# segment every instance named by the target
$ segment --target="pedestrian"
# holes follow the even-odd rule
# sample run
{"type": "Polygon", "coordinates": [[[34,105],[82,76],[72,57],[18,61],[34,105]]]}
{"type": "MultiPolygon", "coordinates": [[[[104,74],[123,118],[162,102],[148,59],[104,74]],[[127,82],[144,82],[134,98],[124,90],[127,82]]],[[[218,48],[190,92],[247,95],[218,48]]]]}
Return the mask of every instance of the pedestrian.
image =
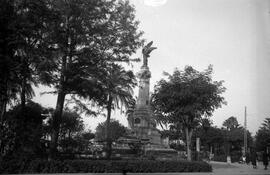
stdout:
{"type": "Polygon", "coordinates": [[[246,158],[245,154],[242,158],[243,162],[243,164],[246,163],[246,158]]]}
{"type": "Polygon", "coordinates": [[[251,154],[251,161],[254,169],[258,168],[257,167],[257,159],[256,161],[257,157],[256,152],[254,149],[251,154]]]}
{"type": "Polygon", "coordinates": [[[250,160],[250,154],[248,152],[246,155],[246,164],[248,164],[249,166],[250,160]]]}
{"type": "Polygon", "coordinates": [[[268,162],[268,155],[266,149],[263,153],[263,163],[265,168],[263,169],[267,170],[268,162]]]}

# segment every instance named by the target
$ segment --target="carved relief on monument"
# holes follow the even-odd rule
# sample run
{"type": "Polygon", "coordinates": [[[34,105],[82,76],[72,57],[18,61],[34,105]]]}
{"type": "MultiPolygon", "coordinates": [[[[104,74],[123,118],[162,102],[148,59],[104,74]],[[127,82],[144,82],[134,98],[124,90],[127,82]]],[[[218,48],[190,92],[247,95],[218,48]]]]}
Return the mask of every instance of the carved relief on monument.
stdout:
{"type": "Polygon", "coordinates": [[[147,67],[148,65],[148,57],[150,57],[150,53],[154,50],[158,48],[156,47],[151,47],[153,43],[153,41],[150,42],[145,46],[144,47],[142,50],[143,58],[143,66],[141,67],[147,67]]]}
{"type": "Polygon", "coordinates": [[[151,73],[148,68],[146,69],[142,69],[137,73],[137,77],[140,79],[150,79],[151,77],[151,73]]]}

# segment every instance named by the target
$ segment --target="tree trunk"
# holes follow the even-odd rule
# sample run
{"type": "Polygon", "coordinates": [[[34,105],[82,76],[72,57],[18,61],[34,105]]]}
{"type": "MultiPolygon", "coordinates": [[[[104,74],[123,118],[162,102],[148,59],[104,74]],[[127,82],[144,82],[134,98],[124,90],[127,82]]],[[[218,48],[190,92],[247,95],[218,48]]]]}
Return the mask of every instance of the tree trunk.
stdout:
{"type": "MultiPolygon", "coordinates": [[[[21,92],[20,96],[21,100],[21,106],[20,117],[21,123],[20,130],[23,131],[27,128],[26,125],[26,117],[27,119],[26,112],[26,93],[27,75],[27,65],[26,58],[23,57],[22,60],[22,67],[21,74],[22,78],[21,85],[21,92]]],[[[26,132],[18,132],[18,138],[20,139],[16,139],[15,144],[17,144],[18,148],[22,149],[24,152],[26,148],[25,146],[25,142],[27,142],[28,137],[29,136],[24,133],[26,132]]]]}
{"type": "Polygon", "coordinates": [[[54,113],[52,117],[52,134],[51,138],[50,153],[50,159],[55,159],[57,151],[57,149],[59,133],[60,126],[62,114],[64,103],[65,98],[65,94],[62,90],[61,92],[59,91],[58,95],[56,108],[54,113]]]}
{"type": "Polygon", "coordinates": [[[59,132],[61,120],[63,109],[66,93],[65,91],[64,84],[66,80],[65,76],[66,66],[66,57],[63,57],[62,62],[61,74],[60,79],[59,85],[58,94],[55,112],[54,113],[52,116],[52,131],[50,149],[49,160],[57,158],[56,157],[58,142],[59,132]]]}
{"type": "Polygon", "coordinates": [[[186,147],[187,145],[187,160],[190,161],[192,160],[191,144],[191,139],[193,130],[188,128],[189,127],[185,127],[186,140],[187,144],[186,147]]]}
{"type": "Polygon", "coordinates": [[[21,111],[24,116],[25,109],[26,99],[26,78],[24,77],[22,81],[21,94],[21,108],[22,110],[21,111]]]}
{"type": "Polygon", "coordinates": [[[22,71],[21,69],[22,73],[21,71],[22,76],[21,89],[21,113],[24,118],[25,113],[26,97],[26,92],[27,76],[27,65],[26,58],[22,58],[22,71]]]}
{"type": "Polygon", "coordinates": [[[4,125],[3,124],[4,118],[6,111],[7,102],[5,100],[2,105],[1,103],[1,115],[0,126],[4,125]]]}
{"type": "Polygon", "coordinates": [[[7,102],[7,98],[3,96],[0,103],[1,103],[1,113],[0,128],[0,161],[1,163],[4,152],[4,146],[2,138],[3,138],[4,134],[3,126],[4,122],[4,118],[6,111],[7,102]]]}
{"type": "Polygon", "coordinates": [[[6,93],[2,94],[1,95],[1,102],[0,100],[1,108],[1,113],[0,126],[4,125],[3,124],[4,118],[4,116],[6,112],[7,104],[8,100],[7,89],[7,83],[4,83],[6,84],[2,86],[5,86],[4,92],[6,93]]]}
{"type": "Polygon", "coordinates": [[[106,132],[106,158],[109,159],[110,159],[111,155],[111,145],[112,143],[110,131],[110,123],[111,113],[112,101],[112,97],[109,95],[107,110],[107,114],[106,127],[105,134],[106,132]]]}

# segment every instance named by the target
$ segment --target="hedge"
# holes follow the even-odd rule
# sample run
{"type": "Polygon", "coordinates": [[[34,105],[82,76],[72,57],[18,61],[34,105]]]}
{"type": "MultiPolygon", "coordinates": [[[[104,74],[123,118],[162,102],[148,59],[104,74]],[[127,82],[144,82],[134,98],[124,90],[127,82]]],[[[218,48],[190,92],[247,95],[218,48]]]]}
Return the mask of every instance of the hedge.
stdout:
{"type": "Polygon", "coordinates": [[[165,161],[143,160],[82,160],[71,160],[59,161],[55,160],[53,161],[39,160],[23,161],[11,160],[2,162],[0,166],[0,173],[120,173],[124,171],[129,172],[147,173],[162,172],[211,172],[213,167],[205,162],[200,162],[192,161],[194,162],[182,161],[165,161]]]}

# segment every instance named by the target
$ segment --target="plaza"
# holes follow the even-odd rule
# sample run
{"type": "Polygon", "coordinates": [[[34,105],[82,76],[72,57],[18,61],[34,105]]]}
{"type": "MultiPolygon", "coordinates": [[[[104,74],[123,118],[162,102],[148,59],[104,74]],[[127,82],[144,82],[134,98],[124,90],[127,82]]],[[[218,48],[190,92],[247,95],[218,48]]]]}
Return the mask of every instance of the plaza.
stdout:
{"type": "Polygon", "coordinates": [[[270,92],[270,68],[269,50],[270,42],[270,0],[204,0],[64,0],[1,0],[0,5],[0,87],[0,174],[50,173],[101,174],[194,174],[227,175],[234,174],[270,174],[267,168],[270,157],[270,92]]]}

